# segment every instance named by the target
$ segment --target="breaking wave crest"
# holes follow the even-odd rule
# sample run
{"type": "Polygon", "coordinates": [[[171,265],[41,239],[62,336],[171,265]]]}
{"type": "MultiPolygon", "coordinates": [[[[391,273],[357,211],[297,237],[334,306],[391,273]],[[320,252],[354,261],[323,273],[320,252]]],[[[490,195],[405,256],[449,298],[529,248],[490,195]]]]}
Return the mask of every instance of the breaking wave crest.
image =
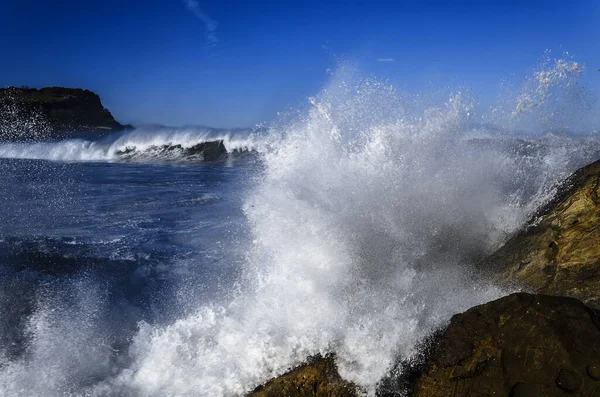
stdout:
{"type": "Polygon", "coordinates": [[[56,142],[18,143],[0,143],[0,158],[35,159],[62,161],[138,161],[146,162],[161,161],[209,160],[217,160],[229,154],[236,154],[254,151],[261,147],[261,141],[260,134],[252,131],[223,131],[197,127],[179,128],[174,128],[155,126],[142,126],[132,131],[118,134],[102,139],[95,140],[73,139],[56,142]]]}

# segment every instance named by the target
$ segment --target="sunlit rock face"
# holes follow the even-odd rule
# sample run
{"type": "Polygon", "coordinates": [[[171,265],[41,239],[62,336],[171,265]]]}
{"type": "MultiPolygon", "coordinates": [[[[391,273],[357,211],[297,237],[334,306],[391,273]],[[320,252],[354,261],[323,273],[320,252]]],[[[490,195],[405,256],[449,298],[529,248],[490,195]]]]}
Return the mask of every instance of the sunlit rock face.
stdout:
{"type": "Polygon", "coordinates": [[[594,162],[573,174],[565,183],[555,199],[539,211],[539,216],[530,225],[507,242],[504,246],[485,261],[483,265],[486,271],[492,271],[498,279],[544,294],[575,297],[595,308],[600,307],[600,235],[600,162],[594,162]]]}
{"type": "Polygon", "coordinates": [[[316,357],[307,364],[289,372],[281,377],[272,380],[249,394],[248,397],[264,397],[292,396],[347,397],[357,397],[359,393],[356,386],[349,382],[342,379],[338,373],[333,355],[325,357],[316,357]]]}

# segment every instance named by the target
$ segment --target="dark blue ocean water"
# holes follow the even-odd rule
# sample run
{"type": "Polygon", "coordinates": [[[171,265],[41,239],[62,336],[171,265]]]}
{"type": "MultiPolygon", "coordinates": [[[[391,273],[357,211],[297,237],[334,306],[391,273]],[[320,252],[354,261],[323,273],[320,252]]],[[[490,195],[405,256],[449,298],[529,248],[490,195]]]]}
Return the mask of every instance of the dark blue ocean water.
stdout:
{"type": "Polygon", "coordinates": [[[14,360],[24,353],[33,334],[30,329],[32,318],[47,302],[76,316],[78,310],[85,311],[73,296],[84,292],[73,289],[82,283],[90,286],[90,294],[101,294],[102,304],[94,315],[103,318],[97,322],[106,328],[104,343],[115,350],[115,357],[128,344],[140,320],[154,325],[169,322],[194,308],[185,303],[218,299],[236,280],[243,253],[241,239],[246,233],[246,224],[241,207],[243,194],[257,167],[256,159],[248,157],[236,162],[141,163],[115,162],[61,162],[20,159],[0,159],[0,360],[14,360]]]}

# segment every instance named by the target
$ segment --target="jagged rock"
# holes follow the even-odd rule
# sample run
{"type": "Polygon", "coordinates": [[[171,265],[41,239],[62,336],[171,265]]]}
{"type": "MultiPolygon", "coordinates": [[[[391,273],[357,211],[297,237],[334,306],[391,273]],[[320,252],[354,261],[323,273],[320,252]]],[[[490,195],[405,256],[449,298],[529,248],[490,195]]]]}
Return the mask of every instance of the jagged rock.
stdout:
{"type": "Polygon", "coordinates": [[[449,326],[439,336],[425,372],[417,381],[414,391],[414,397],[503,396],[597,396],[600,391],[597,368],[600,364],[600,320],[594,311],[576,299],[519,293],[471,309],[453,317],[449,326]]]}
{"type": "Polygon", "coordinates": [[[538,212],[537,219],[541,219],[537,223],[531,224],[509,240],[504,246],[483,262],[482,268],[492,273],[496,279],[543,294],[576,297],[594,308],[600,308],[600,160],[575,172],[564,184],[556,198],[538,212]]]}
{"type": "Polygon", "coordinates": [[[132,127],[122,125],[115,120],[111,114],[102,104],[98,95],[88,90],[57,87],[51,87],[39,89],[9,87],[5,89],[0,89],[0,140],[9,140],[52,139],[70,137],[77,133],[94,132],[110,132],[132,127]]]}
{"type": "Polygon", "coordinates": [[[354,397],[358,396],[356,387],[352,384],[342,379],[338,373],[333,356],[317,357],[308,363],[266,383],[265,385],[259,387],[247,396],[252,397],[278,397],[283,396],[306,397],[310,396],[329,397],[354,397]]]}

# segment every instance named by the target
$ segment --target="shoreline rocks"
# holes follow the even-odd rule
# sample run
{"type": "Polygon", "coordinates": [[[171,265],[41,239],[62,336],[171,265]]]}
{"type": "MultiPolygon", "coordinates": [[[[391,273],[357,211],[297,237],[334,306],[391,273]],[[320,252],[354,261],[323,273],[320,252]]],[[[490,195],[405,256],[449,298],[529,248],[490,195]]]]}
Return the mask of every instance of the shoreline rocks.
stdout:
{"type": "MultiPolygon", "coordinates": [[[[516,287],[536,294],[518,293],[472,308],[464,313],[453,316],[449,325],[431,337],[423,354],[423,363],[414,366],[411,374],[403,373],[403,362],[381,382],[377,396],[414,396],[419,397],[491,395],[519,397],[524,396],[598,396],[600,392],[600,319],[595,309],[600,309],[600,160],[580,169],[564,182],[553,200],[538,211],[534,220],[510,239],[497,251],[480,263],[479,270],[500,284],[516,287]]],[[[356,388],[353,395],[330,388],[329,381],[338,385],[341,379],[337,373],[333,355],[310,362],[266,383],[260,390],[273,390],[277,394],[249,394],[253,396],[337,396],[360,395],[356,388]],[[320,385],[313,389],[301,386],[310,378],[309,385],[320,385]],[[326,394],[316,394],[318,390],[332,390],[326,394]],[[324,373],[316,368],[329,368],[324,373]]]]}
{"type": "Polygon", "coordinates": [[[598,368],[600,364],[600,320],[595,312],[581,302],[573,298],[517,293],[470,309],[453,317],[449,325],[438,338],[433,354],[429,357],[427,370],[417,381],[413,393],[415,397],[492,395],[503,396],[562,396],[572,392],[578,395],[591,396],[600,388],[598,368]]]}
{"type": "Polygon", "coordinates": [[[260,386],[248,395],[250,397],[269,397],[290,396],[307,397],[311,396],[324,397],[356,397],[359,395],[356,390],[356,386],[342,379],[338,373],[334,356],[330,356],[323,357],[315,357],[306,364],[295,369],[260,386]]]}
{"type": "Polygon", "coordinates": [[[509,284],[538,293],[550,295],[574,297],[595,308],[600,308],[600,160],[580,169],[564,182],[554,200],[538,211],[537,222],[525,228],[514,236],[498,250],[480,264],[480,268],[499,283],[509,284]]]}

